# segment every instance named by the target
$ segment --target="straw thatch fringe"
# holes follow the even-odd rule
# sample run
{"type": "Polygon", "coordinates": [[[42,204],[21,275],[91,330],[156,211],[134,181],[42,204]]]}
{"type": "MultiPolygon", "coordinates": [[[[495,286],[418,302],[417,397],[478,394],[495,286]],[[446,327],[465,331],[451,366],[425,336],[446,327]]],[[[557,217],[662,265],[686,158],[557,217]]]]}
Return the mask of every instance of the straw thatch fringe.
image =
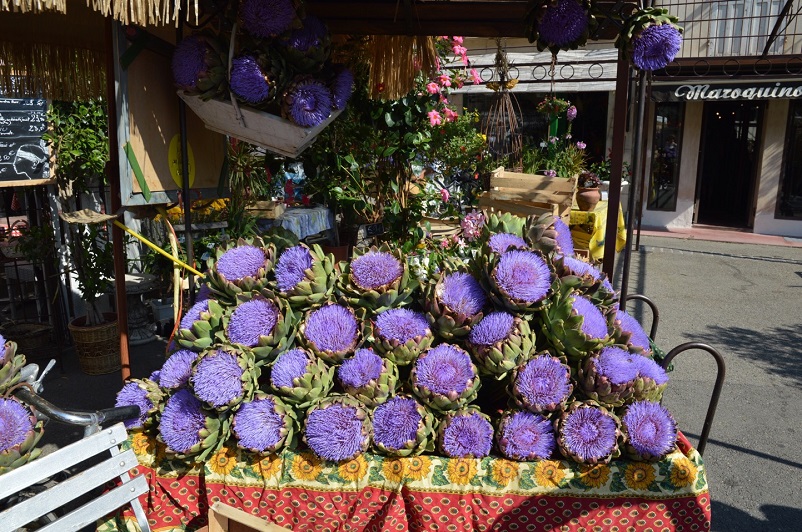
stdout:
{"type": "Polygon", "coordinates": [[[0,55],[3,59],[0,63],[0,94],[13,97],[30,97],[35,94],[50,99],[72,101],[106,96],[106,77],[105,58],[103,52],[58,45],[4,42],[0,40],[0,55]]]}
{"type": "MultiPolygon", "coordinates": [[[[170,23],[178,24],[178,15],[184,3],[187,20],[197,21],[199,11],[198,0],[86,0],[88,6],[106,16],[111,15],[115,19],[125,24],[148,25],[160,25],[170,23]]],[[[39,13],[45,11],[67,12],[66,0],[0,0],[0,11],[27,13],[39,13]]]]}
{"type": "Polygon", "coordinates": [[[429,72],[436,68],[437,56],[433,38],[425,36],[371,36],[368,46],[370,59],[370,96],[375,99],[399,99],[412,90],[416,76],[420,71],[429,72]]]}

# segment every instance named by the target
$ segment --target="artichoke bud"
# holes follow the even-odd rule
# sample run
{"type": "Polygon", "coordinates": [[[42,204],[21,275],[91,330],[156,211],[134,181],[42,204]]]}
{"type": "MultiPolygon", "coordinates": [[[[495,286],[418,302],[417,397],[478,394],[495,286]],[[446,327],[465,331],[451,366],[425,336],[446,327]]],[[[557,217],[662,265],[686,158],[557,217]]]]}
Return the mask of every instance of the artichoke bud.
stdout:
{"type": "Polygon", "coordinates": [[[176,342],[182,347],[193,351],[200,352],[226,340],[223,334],[224,328],[224,311],[222,306],[215,300],[207,299],[208,309],[200,312],[198,319],[192,322],[189,328],[180,327],[176,333],[175,338],[176,342]]]}
{"type": "Polygon", "coordinates": [[[317,357],[302,349],[292,349],[280,354],[270,365],[270,389],[286,403],[294,406],[299,413],[304,411],[313,403],[327,396],[332,388],[334,380],[335,367],[327,365],[323,359],[317,357]]]}
{"type": "Polygon", "coordinates": [[[44,422],[37,420],[33,410],[14,397],[0,398],[0,418],[3,422],[3,437],[0,443],[0,475],[21,466],[38,457],[42,450],[36,447],[44,431],[44,422]]]}
{"type": "Polygon", "coordinates": [[[392,456],[410,456],[433,451],[435,447],[437,420],[433,413],[413,397],[406,394],[399,394],[373,409],[374,446],[380,453],[392,456]]]}
{"type": "MultiPolygon", "coordinates": [[[[12,341],[6,341],[0,347],[0,396],[4,395],[9,389],[20,381],[20,374],[21,370],[26,364],[26,357],[22,354],[17,354],[17,344],[12,341]]],[[[2,340],[3,336],[0,336],[0,340],[2,340]]]]}
{"type": "Polygon", "coordinates": [[[279,256],[275,270],[275,290],[283,298],[287,300],[293,309],[303,312],[316,308],[334,299],[334,290],[338,275],[333,255],[324,253],[319,245],[315,244],[311,248],[302,243],[297,246],[288,248],[279,256]]]}
{"type": "Polygon", "coordinates": [[[410,273],[406,260],[401,249],[391,249],[386,243],[379,247],[373,246],[362,251],[355,250],[353,260],[343,264],[342,274],[337,281],[337,291],[351,306],[365,309],[372,316],[392,308],[396,308],[408,305],[413,302],[413,294],[420,284],[410,273]]]}
{"type": "Polygon", "coordinates": [[[276,250],[272,243],[265,245],[260,237],[246,239],[241,238],[235,243],[229,243],[225,248],[221,247],[217,249],[216,256],[207,260],[208,269],[206,279],[212,293],[218,299],[227,304],[236,304],[236,296],[244,292],[257,291],[269,285],[268,272],[272,271],[275,262],[276,250]]]}
{"type": "Polygon", "coordinates": [[[561,453],[567,458],[583,464],[592,464],[607,463],[620,456],[624,440],[619,419],[613,412],[593,401],[574,401],[568,405],[567,409],[554,422],[557,435],[557,445],[561,453]]]}
{"type": "Polygon", "coordinates": [[[482,321],[471,330],[466,345],[482,375],[490,375],[497,379],[503,379],[511,371],[531,358],[535,352],[535,333],[531,329],[528,321],[504,312],[495,312],[485,316],[482,321]]]}

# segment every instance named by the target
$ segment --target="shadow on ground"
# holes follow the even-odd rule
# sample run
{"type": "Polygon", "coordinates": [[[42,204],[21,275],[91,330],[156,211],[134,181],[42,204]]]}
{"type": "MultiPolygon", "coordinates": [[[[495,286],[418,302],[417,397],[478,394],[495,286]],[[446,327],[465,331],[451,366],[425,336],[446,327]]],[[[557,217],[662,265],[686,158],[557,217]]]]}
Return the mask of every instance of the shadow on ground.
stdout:
{"type": "Polygon", "coordinates": [[[763,505],[760,509],[766,519],[758,519],[739,509],[723,503],[717,502],[713,495],[712,506],[712,531],[719,532],[747,531],[754,532],[795,532],[799,530],[799,525],[802,520],[802,509],[773,505],[763,505]]]}
{"type": "Polygon", "coordinates": [[[766,371],[795,381],[796,386],[802,388],[802,366],[799,362],[798,346],[802,344],[802,330],[797,327],[785,326],[776,327],[766,330],[755,330],[739,327],[710,326],[707,332],[696,333],[697,340],[715,345],[728,346],[728,350],[740,357],[744,357],[756,362],[766,371]]]}

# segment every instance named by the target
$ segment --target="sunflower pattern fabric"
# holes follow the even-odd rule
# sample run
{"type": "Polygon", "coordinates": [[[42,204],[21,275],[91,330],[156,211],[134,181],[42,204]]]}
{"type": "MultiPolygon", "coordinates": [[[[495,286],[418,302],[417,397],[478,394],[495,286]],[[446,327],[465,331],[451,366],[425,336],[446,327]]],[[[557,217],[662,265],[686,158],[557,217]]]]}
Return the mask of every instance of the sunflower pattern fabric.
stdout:
{"type": "MultiPolygon", "coordinates": [[[[539,529],[582,530],[605,529],[701,530],[710,529],[710,500],[704,465],[698,453],[680,433],[677,449],[660,461],[652,463],[620,459],[593,466],[562,460],[519,462],[493,457],[480,459],[433,456],[386,457],[368,452],[338,464],[321,460],[311,452],[285,450],[275,455],[262,455],[225,447],[204,462],[188,466],[184,461],[169,459],[160,443],[139,432],[132,432],[126,445],[136,452],[141,465],[136,469],[149,480],[150,492],[140,497],[154,531],[195,530],[205,525],[207,508],[218,500],[293,530],[488,530],[495,527],[510,530],[536,523],[539,529]]],[[[131,514],[121,514],[99,523],[98,531],[133,530],[134,521],[131,514]]]]}

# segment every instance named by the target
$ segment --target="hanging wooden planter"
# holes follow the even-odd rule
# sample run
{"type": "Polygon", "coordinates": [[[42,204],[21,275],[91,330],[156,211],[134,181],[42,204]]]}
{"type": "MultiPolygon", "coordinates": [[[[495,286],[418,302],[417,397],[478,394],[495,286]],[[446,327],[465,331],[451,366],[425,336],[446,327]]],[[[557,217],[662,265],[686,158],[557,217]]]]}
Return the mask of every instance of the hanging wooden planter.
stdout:
{"type": "Polygon", "coordinates": [[[245,107],[236,107],[230,102],[218,100],[203,100],[197,96],[187,94],[183,91],[178,91],[178,95],[201,119],[208,129],[239,139],[264,148],[272,152],[292,158],[296,158],[314,141],[318,134],[340,114],[342,110],[333,111],[329,118],[313,128],[303,128],[282,117],[245,107]],[[240,114],[239,120],[237,110],[240,114]]]}

